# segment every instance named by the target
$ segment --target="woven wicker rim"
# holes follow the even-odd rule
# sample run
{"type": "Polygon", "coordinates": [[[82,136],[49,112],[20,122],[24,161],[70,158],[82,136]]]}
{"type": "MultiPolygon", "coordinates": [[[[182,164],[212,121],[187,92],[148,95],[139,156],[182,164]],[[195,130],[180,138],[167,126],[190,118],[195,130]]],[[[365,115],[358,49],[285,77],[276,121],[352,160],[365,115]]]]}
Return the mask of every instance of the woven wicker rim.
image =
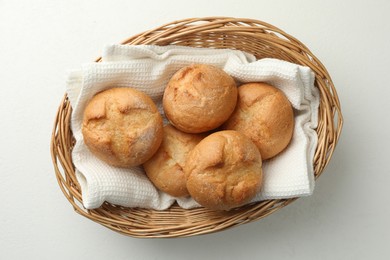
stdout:
{"type": "MultiPolygon", "coordinates": [[[[315,179],[319,177],[329,162],[336,146],[341,132],[343,121],[339,102],[335,87],[326,69],[304,44],[276,27],[258,20],[223,17],[209,17],[207,18],[194,18],[175,21],[134,36],[124,41],[123,44],[136,45],[145,44],[166,45],[170,44],[197,47],[237,49],[251,53],[258,59],[268,57],[276,58],[310,67],[315,72],[315,84],[320,91],[321,98],[319,111],[318,138],[318,146],[315,153],[314,162],[315,179]]],[[[129,236],[146,238],[155,237],[184,237],[215,232],[257,220],[269,215],[296,200],[296,198],[271,200],[264,201],[245,206],[228,212],[214,211],[203,208],[187,210],[181,208],[175,204],[170,209],[163,211],[147,209],[121,207],[106,203],[98,209],[90,210],[83,209],[80,186],[75,176],[75,171],[71,156],[71,152],[75,142],[70,129],[70,118],[72,109],[65,93],[58,109],[51,138],[51,153],[56,176],[61,190],[76,212],[110,229],[129,236]]],[[[100,58],[95,61],[100,62],[100,58]]]]}

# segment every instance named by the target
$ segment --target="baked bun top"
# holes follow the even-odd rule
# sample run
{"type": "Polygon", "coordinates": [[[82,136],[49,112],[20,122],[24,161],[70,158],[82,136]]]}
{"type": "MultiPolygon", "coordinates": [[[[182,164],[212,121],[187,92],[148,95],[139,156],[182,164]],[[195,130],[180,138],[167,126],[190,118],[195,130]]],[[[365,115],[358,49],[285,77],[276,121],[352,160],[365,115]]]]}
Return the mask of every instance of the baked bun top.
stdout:
{"type": "Polygon", "coordinates": [[[216,128],[226,121],[234,110],[237,99],[237,88],[234,79],[221,69],[210,65],[199,64],[195,64],[183,68],[173,75],[164,92],[163,101],[164,110],[167,117],[172,124],[181,131],[191,133],[199,133],[208,131],[216,128]]]}
{"type": "Polygon", "coordinates": [[[249,138],[239,132],[233,131],[219,131],[208,136],[201,141],[190,153],[186,162],[185,168],[185,172],[187,180],[187,188],[192,197],[201,205],[208,208],[218,210],[228,210],[245,204],[251,200],[260,189],[262,182],[262,162],[260,154],[257,148],[249,138]]]}
{"type": "Polygon", "coordinates": [[[143,163],[147,160],[156,152],[162,141],[163,129],[162,119],[155,104],[146,94],[131,88],[113,88],[101,92],[95,95],[88,103],[84,111],[82,131],[85,143],[91,152],[100,159],[111,165],[119,167],[129,167],[139,165],[143,163]]]}
{"type": "Polygon", "coordinates": [[[291,104],[282,91],[272,86],[265,83],[250,83],[242,85],[238,89],[238,102],[235,110],[227,122],[223,125],[223,129],[236,130],[246,135],[255,143],[259,150],[263,160],[271,158],[278,154],[285,149],[291,140],[294,128],[294,114],[291,104]]]}
{"type": "Polygon", "coordinates": [[[143,164],[146,174],[155,186],[159,189],[175,197],[188,196],[189,194],[186,187],[186,181],[183,169],[184,167],[187,156],[192,149],[204,138],[204,135],[198,134],[190,134],[182,132],[171,125],[166,125],[164,128],[164,137],[161,145],[153,157],[143,164]]]}

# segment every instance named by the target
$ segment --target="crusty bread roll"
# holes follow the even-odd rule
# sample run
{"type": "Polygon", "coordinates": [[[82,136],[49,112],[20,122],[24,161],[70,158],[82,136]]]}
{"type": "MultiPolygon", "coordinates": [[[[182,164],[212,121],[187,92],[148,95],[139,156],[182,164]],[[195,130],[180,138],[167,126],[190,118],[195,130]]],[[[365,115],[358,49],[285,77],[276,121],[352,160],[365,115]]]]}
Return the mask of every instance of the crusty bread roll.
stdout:
{"type": "Polygon", "coordinates": [[[273,157],[285,149],[289,143],[292,137],[294,126],[294,116],[291,104],[282,91],[272,86],[265,83],[249,83],[243,85],[238,88],[238,100],[236,108],[232,115],[221,128],[239,131],[247,136],[255,143],[259,150],[263,160],[265,160],[273,157]]]}
{"type": "Polygon", "coordinates": [[[84,112],[82,131],[85,143],[91,152],[100,159],[111,165],[119,167],[129,167],[139,165],[143,163],[151,157],[157,150],[161,143],[163,134],[163,128],[162,119],[155,104],[146,94],[131,88],[113,88],[99,93],[92,98],[87,105],[84,112]]]}
{"type": "Polygon", "coordinates": [[[201,141],[204,136],[200,134],[190,134],[182,132],[171,125],[166,125],[164,128],[164,135],[162,143],[160,147],[150,160],[145,162],[143,166],[147,175],[153,184],[159,189],[175,197],[188,196],[189,194],[186,187],[186,181],[183,169],[188,153],[201,141]]]}
{"type": "Polygon", "coordinates": [[[242,205],[250,201],[260,189],[262,184],[262,162],[260,153],[254,143],[244,135],[236,131],[220,131],[212,134],[202,140],[189,154],[185,166],[185,171],[187,182],[187,188],[191,196],[200,204],[205,207],[215,210],[228,210],[242,205]]]}
{"type": "Polygon", "coordinates": [[[191,133],[199,133],[211,130],[219,126],[226,121],[234,110],[237,99],[237,88],[234,79],[221,69],[210,65],[195,64],[183,68],[176,72],[169,82],[165,90],[163,98],[163,105],[166,116],[175,127],[184,132],[191,133]]]}

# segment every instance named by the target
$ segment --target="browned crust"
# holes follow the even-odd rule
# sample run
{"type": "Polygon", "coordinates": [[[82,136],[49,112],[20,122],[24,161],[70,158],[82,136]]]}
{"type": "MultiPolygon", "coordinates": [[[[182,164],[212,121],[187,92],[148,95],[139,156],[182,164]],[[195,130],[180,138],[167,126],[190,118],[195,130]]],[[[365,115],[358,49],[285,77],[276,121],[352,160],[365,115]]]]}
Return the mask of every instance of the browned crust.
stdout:
{"type": "Polygon", "coordinates": [[[192,197],[201,205],[211,209],[222,210],[228,210],[242,205],[250,201],[260,189],[262,182],[262,162],[260,154],[256,146],[244,135],[235,131],[221,131],[210,135],[201,141],[190,153],[186,162],[185,168],[185,172],[187,180],[187,188],[192,197]]]}
{"type": "Polygon", "coordinates": [[[238,87],[238,102],[235,110],[227,122],[223,125],[223,129],[235,130],[245,134],[255,143],[259,150],[264,161],[265,160],[274,157],[286,148],[292,138],[294,126],[294,115],[292,107],[290,103],[282,91],[272,86],[265,83],[248,83],[238,87]]]}
{"type": "Polygon", "coordinates": [[[195,64],[183,68],[173,75],[165,90],[163,98],[163,105],[165,113],[170,122],[177,128],[182,131],[190,133],[199,133],[208,131],[220,126],[223,122],[227,120],[233,111],[237,101],[237,88],[234,79],[222,70],[214,66],[201,64],[195,64]]]}
{"type": "Polygon", "coordinates": [[[205,136],[201,134],[190,134],[182,132],[171,125],[166,125],[164,128],[164,137],[161,146],[151,159],[144,163],[143,166],[148,177],[157,188],[175,197],[188,196],[189,194],[186,185],[186,181],[183,169],[185,164],[186,158],[188,154],[205,136]]]}
{"type": "Polygon", "coordinates": [[[88,104],[84,112],[82,131],[85,143],[93,154],[102,160],[111,165],[119,167],[130,167],[142,164],[147,160],[156,152],[162,141],[162,119],[154,103],[146,94],[131,88],[113,88],[99,93],[92,98],[88,104]]]}

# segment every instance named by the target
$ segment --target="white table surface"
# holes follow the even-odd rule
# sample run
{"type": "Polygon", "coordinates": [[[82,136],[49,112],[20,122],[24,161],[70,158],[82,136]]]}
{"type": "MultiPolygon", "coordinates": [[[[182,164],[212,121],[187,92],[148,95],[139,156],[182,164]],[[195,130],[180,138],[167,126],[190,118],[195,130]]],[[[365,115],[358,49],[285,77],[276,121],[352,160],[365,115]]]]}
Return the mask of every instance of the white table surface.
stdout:
{"type": "Polygon", "coordinates": [[[96,1],[22,1],[0,0],[0,130],[0,193],[2,200],[0,219],[0,259],[312,259],[390,259],[389,243],[390,239],[390,172],[388,162],[390,139],[390,86],[388,78],[390,71],[390,14],[390,1],[309,1],[235,1],[231,0],[215,1],[204,0],[192,1],[96,1]],[[255,18],[272,24],[303,41],[324,64],[332,76],[341,101],[345,124],[341,139],[331,162],[317,183],[314,195],[300,200],[262,220],[215,234],[184,239],[137,239],[120,235],[76,214],[61,192],[56,181],[49,151],[51,130],[56,110],[64,93],[64,81],[66,71],[96,58],[107,43],[117,43],[132,35],[177,19],[206,16],[229,16],[255,18]]]}

